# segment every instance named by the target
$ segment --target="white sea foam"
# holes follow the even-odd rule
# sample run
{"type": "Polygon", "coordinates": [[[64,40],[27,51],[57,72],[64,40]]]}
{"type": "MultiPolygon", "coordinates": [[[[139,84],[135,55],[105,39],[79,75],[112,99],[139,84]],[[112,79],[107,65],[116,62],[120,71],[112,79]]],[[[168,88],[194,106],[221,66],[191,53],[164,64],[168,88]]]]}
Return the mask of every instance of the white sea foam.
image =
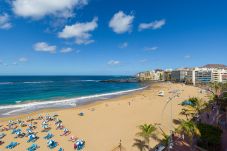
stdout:
{"type": "Polygon", "coordinates": [[[102,98],[107,98],[111,96],[115,96],[124,94],[132,92],[141,90],[147,88],[146,87],[135,89],[128,90],[109,93],[100,94],[85,96],[74,98],[69,99],[55,100],[51,101],[33,102],[23,104],[19,104],[11,105],[0,106],[0,110],[10,110],[12,110],[4,114],[5,115],[10,115],[9,112],[12,113],[27,109],[32,110],[32,108],[43,107],[47,107],[47,109],[49,105],[63,106],[66,105],[74,106],[76,105],[78,101],[83,100],[95,99],[102,98]],[[14,110],[11,109],[16,109],[14,110]]]}
{"type": "Polygon", "coordinates": [[[69,82],[99,82],[101,80],[72,80],[69,82]]]}
{"type": "Polygon", "coordinates": [[[13,84],[13,82],[0,82],[0,85],[8,85],[13,84]]]}
{"type": "Polygon", "coordinates": [[[25,84],[35,84],[46,83],[50,83],[54,81],[30,81],[32,82],[29,81],[27,82],[22,82],[25,84]]]}

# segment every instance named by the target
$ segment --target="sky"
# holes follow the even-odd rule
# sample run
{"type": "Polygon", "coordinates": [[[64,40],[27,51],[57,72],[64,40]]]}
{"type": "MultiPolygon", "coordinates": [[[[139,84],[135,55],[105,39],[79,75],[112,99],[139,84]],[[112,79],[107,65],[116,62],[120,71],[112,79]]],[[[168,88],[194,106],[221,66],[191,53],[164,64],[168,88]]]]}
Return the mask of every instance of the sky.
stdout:
{"type": "Polygon", "coordinates": [[[223,0],[114,0],[8,0],[0,0],[0,75],[133,75],[141,71],[150,70],[160,68],[164,69],[200,66],[210,63],[227,64],[227,1],[223,0]]]}

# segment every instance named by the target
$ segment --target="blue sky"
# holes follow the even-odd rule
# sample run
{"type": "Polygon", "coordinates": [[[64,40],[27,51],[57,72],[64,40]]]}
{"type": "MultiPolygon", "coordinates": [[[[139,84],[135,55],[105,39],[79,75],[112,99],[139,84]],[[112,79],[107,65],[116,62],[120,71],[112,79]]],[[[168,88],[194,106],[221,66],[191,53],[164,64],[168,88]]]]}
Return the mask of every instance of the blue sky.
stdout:
{"type": "Polygon", "coordinates": [[[209,63],[216,63],[227,64],[227,11],[226,13],[227,4],[226,0],[135,0],[60,0],[0,0],[0,75],[126,75],[132,75],[140,71],[158,68],[170,68],[200,66],[209,63]]]}

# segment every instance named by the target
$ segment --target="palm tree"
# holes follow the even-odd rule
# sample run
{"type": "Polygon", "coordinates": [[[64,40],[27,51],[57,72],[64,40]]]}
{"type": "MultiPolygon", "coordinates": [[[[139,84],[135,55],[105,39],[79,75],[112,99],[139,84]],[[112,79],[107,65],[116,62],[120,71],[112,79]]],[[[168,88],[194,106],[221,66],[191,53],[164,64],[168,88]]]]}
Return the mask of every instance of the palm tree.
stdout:
{"type": "Polygon", "coordinates": [[[189,98],[188,101],[192,102],[191,103],[190,105],[185,105],[184,104],[185,108],[183,108],[180,114],[185,115],[188,121],[188,116],[190,116],[191,114],[192,117],[196,115],[200,115],[205,108],[206,108],[207,104],[207,102],[206,104],[203,100],[196,97],[191,97],[193,98],[189,98]]]}
{"type": "Polygon", "coordinates": [[[184,107],[180,113],[180,115],[182,115],[186,116],[186,119],[189,120],[189,115],[190,117],[191,113],[188,109],[185,108],[184,107]]]}
{"type": "Polygon", "coordinates": [[[212,93],[213,97],[213,101],[214,99],[218,105],[219,102],[219,97],[221,93],[222,89],[222,85],[223,87],[222,83],[214,82],[210,84],[210,90],[208,90],[212,93]]]}
{"type": "Polygon", "coordinates": [[[192,147],[193,150],[194,148],[194,140],[196,136],[200,136],[200,132],[196,124],[192,121],[181,120],[179,127],[176,129],[177,132],[186,134],[190,139],[190,143],[192,147]]]}
{"type": "Polygon", "coordinates": [[[138,136],[143,137],[145,142],[149,145],[150,138],[155,136],[156,134],[155,135],[156,127],[154,125],[150,124],[144,124],[139,126],[140,132],[137,133],[138,136]]]}
{"type": "Polygon", "coordinates": [[[133,146],[135,146],[141,151],[146,151],[144,150],[149,149],[149,144],[148,146],[144,140],[136,139],[134,139],[135,142],[134,142],[133,146]]]}
{"type": "Polygon", "coordinates": [[[163,138],[161,139],[161,143],[165,146],[167,147],[169,143],[170,139],[170,136],[164,133],[162,133],[163,138]]]}

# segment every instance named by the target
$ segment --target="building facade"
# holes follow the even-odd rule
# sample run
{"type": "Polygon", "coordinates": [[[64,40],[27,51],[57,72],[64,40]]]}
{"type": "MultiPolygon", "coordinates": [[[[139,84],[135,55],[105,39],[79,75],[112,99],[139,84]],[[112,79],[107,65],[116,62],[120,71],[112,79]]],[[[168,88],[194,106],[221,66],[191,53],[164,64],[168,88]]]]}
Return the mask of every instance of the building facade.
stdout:
{"type": "Polygon", "coordinates": [[[186,78],[185,80],[187,74],[187,70],[183,69],[177,69],[179,70],[175,70],[171,72],[171,81],[176,82],[185,82],[186,78]]]}
{"type": "Polygon", "coordinates": [[[188,71],[186,77],[186,82],[194,85],[197,84],[204,84],[212,82],[220,82],[222,83],[227,82],[227,70],[223,69],[206,68],[195,68],[188,71]]]}

